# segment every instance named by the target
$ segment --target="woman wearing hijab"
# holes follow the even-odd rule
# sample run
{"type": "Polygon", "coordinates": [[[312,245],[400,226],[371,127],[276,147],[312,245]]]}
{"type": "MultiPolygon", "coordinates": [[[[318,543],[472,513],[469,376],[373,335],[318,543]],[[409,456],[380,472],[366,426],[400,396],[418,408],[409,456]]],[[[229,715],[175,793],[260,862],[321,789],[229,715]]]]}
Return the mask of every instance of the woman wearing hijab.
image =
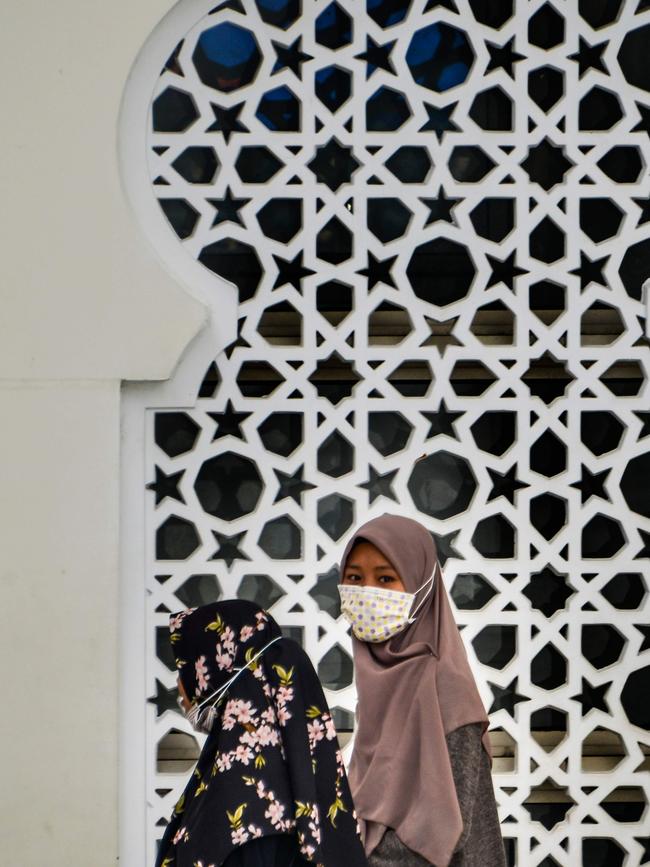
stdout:
{"type": "Polygon", "coordinates": [[[159,848],[156,867],[353,867],[367,866],[332,718],[316,674],[303,648],[284,636],[269,614],[248,601],[226,601],[183,611],[170,617],[170,637],[179,674],[179,693],[186,715],[195,729],[208,734],[195,769],[175,809],[159,848]]]}
{"type": "Polygon", "coordinates": [[[359,527],[346,546],[341,563],[341,610],[352,626],[356,685],[358,693],[356,734],[349,772],[351,790],[362,827],[370,867],[502,867],[506,863],[491,777],[491,755],[487,731],[488,721],[443,584],[435,545],[430,534],[417,520],[386,514],[359,527]]]}

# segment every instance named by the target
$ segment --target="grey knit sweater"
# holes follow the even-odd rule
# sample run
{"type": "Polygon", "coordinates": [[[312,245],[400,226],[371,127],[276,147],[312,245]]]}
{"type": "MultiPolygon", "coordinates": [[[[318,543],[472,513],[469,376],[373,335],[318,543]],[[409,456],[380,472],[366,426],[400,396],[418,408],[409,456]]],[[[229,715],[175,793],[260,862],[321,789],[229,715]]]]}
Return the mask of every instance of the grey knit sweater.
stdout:
{"type": "Polygon", "coordinates": [[[491,776],[490,762],[481,744],[481,724],[468,724],[449,733],[446,738],[457,795],[463,820],[463,831],[454,854],[448,865],[432,865],[422,857],[408,849],[391,829],[387,830],[381,841],[368,859],[369,867],[505,867],[506,862],[491,776]]]}

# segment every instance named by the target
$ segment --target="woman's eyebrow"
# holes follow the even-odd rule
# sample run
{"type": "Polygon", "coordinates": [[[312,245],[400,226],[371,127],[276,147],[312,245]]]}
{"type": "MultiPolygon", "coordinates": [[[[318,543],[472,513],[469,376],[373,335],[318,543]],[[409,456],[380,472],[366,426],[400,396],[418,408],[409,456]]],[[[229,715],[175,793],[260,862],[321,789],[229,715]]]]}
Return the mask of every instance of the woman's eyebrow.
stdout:
{"type": "Polygon", "coordinates": [[[385,570],[393,571],[397,571],[389,564],[382,564],[375,567],[374,566],[374,571],[380,571],[378,570],[387,571],[385,570]]]}

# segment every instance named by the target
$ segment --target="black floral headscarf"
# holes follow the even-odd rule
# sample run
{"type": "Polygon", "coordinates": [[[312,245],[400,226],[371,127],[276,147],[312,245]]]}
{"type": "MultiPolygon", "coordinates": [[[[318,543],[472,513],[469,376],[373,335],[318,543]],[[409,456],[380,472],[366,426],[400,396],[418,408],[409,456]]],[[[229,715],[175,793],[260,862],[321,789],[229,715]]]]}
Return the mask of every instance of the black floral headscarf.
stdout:
{"type": "Polygon", "coordinates": [[[271,615],[250,602],[226,601],[180,612],[170,618],[170,636],[180,678],[189,699],[200,703],[227,682],[237,670],[246,667],[219,703],[217,714],[190,781],[177,804],[159,849],[156,867],[219,867],[233,850],[253,839],[278,834],[295,835],[303,862],[325,867],[367,867],[335,730],[320,683],[307,655],[298,644],[284,637],[271,615]],[[251,663],[257,653],[279,637],[259,658],[251,663]]]}

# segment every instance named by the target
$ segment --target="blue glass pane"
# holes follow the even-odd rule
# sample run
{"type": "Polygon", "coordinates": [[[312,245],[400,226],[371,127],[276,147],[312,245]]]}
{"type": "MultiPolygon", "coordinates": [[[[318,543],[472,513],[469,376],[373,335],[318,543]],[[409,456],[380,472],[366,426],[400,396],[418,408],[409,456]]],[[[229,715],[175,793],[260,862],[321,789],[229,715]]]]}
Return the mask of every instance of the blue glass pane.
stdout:
{"type": "Polygon", "coordinates": [[[366,127],[368,131],[390,131],[398,129],[411,115],[410,109],[407,100],[403,94],[390,88],[382,86],[371,96],[366,105],[366,127]]]}
{"type": "Polygon", "coordinates": [[[328,5],[316,19],[315,26],[315,38],[318,43],[332,49],[337,49],[352,42],[352,21],[349,15],[335,2],[328,5]]]}
{"type": "Polygon", "coordinates": [[[330,66],[315,72],[315,90],[318,97],[328,108],[332,112],[336,112],[341,105],[347,101],[351,94],[351,73],[336,66],[330,66]]]}
{"type": "Polygon", "coordinates": [[[256,0],[256,5],[263,21],[267,23],[285,30],[301,15],[301,5],[300,0],[256,0]]]}
{"type": "Polygon", "coordinates": [[[369,16],[380,26],[384,28],[390,27],[402,21],[406,17],[412,0],[366,0],[366,9],[369,16]]]}
{"type": "Polygon", "coordinates": [[[273,131],[291,132],[300,130],[300,102],[286,85],[266,92],[260,101],[256,116],[267,128],[273,131]]]}
{"type": "Polygon", "coordinates": [[[198,41],[192,59],[201,80],[209,86],[224,92],[229,92],[250,83],[255,78],[261,62],[261,56],[255,38],[250,31],[229,22],[224,22],[203,32],[198,41]]]}
{"type": "Polygon", "coordinates": [[[439,92],[447,90],[465,81],[474,60],[474,53],[464,32],[444,23],[434,23],[416,32],[413,37],[406,54],[407,63],[414,80],[424,87],[439,92]]]}

